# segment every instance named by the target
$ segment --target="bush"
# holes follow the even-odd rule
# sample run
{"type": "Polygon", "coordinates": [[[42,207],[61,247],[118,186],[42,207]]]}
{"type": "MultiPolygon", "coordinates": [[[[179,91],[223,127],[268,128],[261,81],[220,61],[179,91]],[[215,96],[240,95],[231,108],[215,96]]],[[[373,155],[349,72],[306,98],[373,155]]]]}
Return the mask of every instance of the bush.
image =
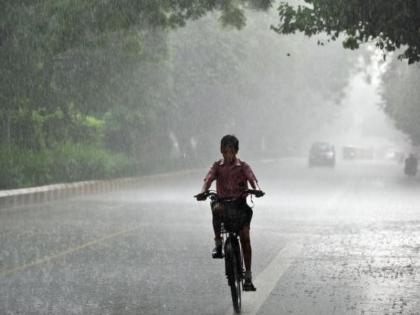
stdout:
{"type": "Polygon", "coordinates": [[[122,154],[114,153],[98,147],[86,145],[77,145],[68,143],[59,147],[51,152],[52,161],[51,162],[51,173],[54,175],[55,181],[64,182],[68,182],[84,180],[99,179],[106,179],[130,175],[130,167],[135,164],[128,158],[122,154]]]}
{"type": "Polygon", "coordinates": [[[42,185],[54,183],[80,181],[84,180],[105,179],[127,176],[132,176],[137,174],[136,165],[133,160],[122,154],[111,152],[102,148],[86,145],[81,145],[70,143],[66,143],[53,149],[47,149],[39,152],[35,152],[28,150],[21,150],[16,148],[0,149],[0,189],[7,189],[42,185]]]}
{"type": "Polygon", "coordinates": [[[190,168],[196,165],[192,160],[180,158],[176,159],[158,155],[152,160],[143,160],[137,162],[120,153],[116,153],[94,145],[78,144],[68,142],[51,149],[45,149],[41,151],[33,151],[16,147],[8,148],[0,148],[0,189],[9,189],[38,186],[55,183],[72,182],[88,180],[95,180],[116,178],[150,174],[190,168]]]}
{"type": "Polygon", "coordinates": [[[23,165],[19,161],[19,154],[15,150],[9,149],[0,149],[0,189],[5,189],[9,188],[20,187],[24,185],[24,180],[23,165]]]}

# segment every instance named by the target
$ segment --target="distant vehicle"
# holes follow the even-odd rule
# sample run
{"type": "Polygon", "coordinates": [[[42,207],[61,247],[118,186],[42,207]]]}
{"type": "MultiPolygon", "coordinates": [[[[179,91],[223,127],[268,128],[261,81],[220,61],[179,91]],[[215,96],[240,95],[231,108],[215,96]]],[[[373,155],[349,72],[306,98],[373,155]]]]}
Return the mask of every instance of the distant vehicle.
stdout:
{"type": "Polygon", "coordinates": [[[312,144],[309,152],[308,163],[308,167],[319,166],[325,166],[334,167],[336,160],[335,148],[332,144],[325,142],[316,142],[312,144]]]}
{"type": "Polygon", "coordinates": [[[418,163],[418,159],[417,158],[414,154],[410,154],[405,160],[404,169],[404,173],[409,176],[415,176],[417,172],[418,163]]]}
{"type": "Polygon", "coordinates": [[[349,145],[347,145],[342,147],[342,156],[344,160],[372,160],[374,156],[374,152],[372,148],[367,148],[349,145]]]}
{"type": "Polygon", "coordinates": [[[396,150],[390,150],[385,153],[385,159],[398,162],[401,163],[404,161],[404,153],[396,150]]]}

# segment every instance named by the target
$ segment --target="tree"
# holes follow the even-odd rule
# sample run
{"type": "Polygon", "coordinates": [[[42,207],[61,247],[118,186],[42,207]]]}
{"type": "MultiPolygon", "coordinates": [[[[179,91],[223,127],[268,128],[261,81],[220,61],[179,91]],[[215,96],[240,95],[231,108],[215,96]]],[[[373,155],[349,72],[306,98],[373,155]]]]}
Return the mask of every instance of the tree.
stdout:
{"type": "Polygon", "coordinates": [[[407,63],[402,63],[394,59],[391,62],[388,70],[384,76],[384,87],[382,93],[384,99],[383,108],[388,115],[394,120],[396,127],[408,135],[411,139],[414,145],[420,145],[420,117],[419,106],[420,92],[418,88],[418,83],[420,79],[420,69],[418,65],[414,65],[408,66],[407,63]]]}
{"type": "Polygon", "coordinates": [[[225,133],[235,132],[242,140],[243,147],[253,148],[244,154],[260,157],[266,154],[273,156],[296,153],[311,134],[324,124],[333,119],[340,99],[356,60],[357,55],[347,51],[340,54],[342,48],[336,43],[326,48],[312,46],[315,42],[300,35],[281,37],[269,31],[270,24],[277,18],[274,12],[247,12],[248,22],[242,30],[221,31],[217,24],[217,19],[212,15],[190,23],[185,27],[170,34],[170,75],[173,79],[171,98],[174,112],[169,123],[171,129],[174,133],[182,150],[197,141],[202,159],[211,156],[211,152],[204,151],[209,147],[216,148],[220,137],[225,133]]]}
{"type": "MultiPolygon", "coordinates": [[[[168,141],[168,130],[162,122],[161,117],[172,112],[166,94],[160,91],[168,88],[167,78],[162,71],[166,67],[167,49],[167,36],[170,30],[184,26],[188,20],[195,20],[214,10],[225,27],[242,28],[246,21],[245,12],[246,8],[263,9],[270,7],[272,0],[230,0],[224,1],[186,0],[113,0],[107,1],[61,0],[20,1],[4,0],[0,3],[0,67],[2,71],[0,82],[0,154],[7,163],[0,165],[0,175],[17,166],[10,176],[3,176],[6,182],[22,172],[16,155],[28,156],[39,154],[48,155],[50,150],[62,151],[61,157],[69,159],[75,154],[88,162],[95,151],[111,150],[152,162],[159,153],[166,159],[165,153],[156,149],[158,143],[168,141]],[[87,148],[86,152],[81,152],[80,147],[87,148]]],[[[28,184],[27,179],[13,181],[28,184]]],[[[27,158],[28,165],[34,159],[27,158]]],[[[102,157],[98,155],[98,164],[102,157]]]]}
{"type": "MultiPolygon", "coordinates": [[[[157,40],[147,42],[147,34],[151,32],[154,36],[160,32],[164,34],[168,30],[182,26],[190,19],[197,19],[212,10],[219,12],[222,24],[240,28],[245,24],[245,8],[265,9],[271,6],[271,0],[232,0],[223,2],[203,0],[175,0],[151,1],[123,0],[99,1],[69,0],[59,1],[49,0],[35,1],[19,1],[5,0],[0,2],[0,64],[2,71],[0,82],[0,100],[1,104],[0,121],[2,132],[0,136],[0,142],[10,144],[14,137],[13,132],[12,117],[17,110],[22,109],[26,111],[37,110],[53,112],[60,108],[66,118],[69,104],[85,113],[98,112],[104,113],[112,107],[116,100],[104,93],[110,85],[115,86],[115,77],[130,70],[135,62],[142,62],[149,57],[150,47],[155,48],[157,40]],[[113,73],[113,77],[109,78],[108,73],[113,73]]],[[[165,38],[157,37],[161,39],[161,43],[165,44],[165,38]]]]}
{"type": "Polygon", "coordinates": [[[419,34],[420,24],[420,2],[415,0],[304,0],[305,4],[296,5],[282,2],[278,8],[280,19],[280,23],[272,29],[281,34],[289,34],[298,31],[310,36],[321,33],[327,33],[330,40],[336,40],[343,32],[346,37],[343,42],[343,47],[351,49],[357,49],[361,43],[375,41],[376,46],[387,52],[402,48],[406,49],[399,57],[408,60],[409,64],[420,61],[420,38],[419,34]]]}

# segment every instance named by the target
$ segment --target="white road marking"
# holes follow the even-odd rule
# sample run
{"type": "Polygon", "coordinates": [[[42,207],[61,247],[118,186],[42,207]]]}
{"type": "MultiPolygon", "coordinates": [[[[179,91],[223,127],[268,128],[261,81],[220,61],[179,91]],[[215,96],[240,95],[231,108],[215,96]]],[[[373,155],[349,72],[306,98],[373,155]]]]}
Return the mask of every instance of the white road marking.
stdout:
{"type": "MultiPolygon", "coordinates": [[[[300,252],[303,246],[303,240],[301,239],[295,239],[289,242],[278,254],[264,270],[255,278],[254,283],[257,288],[257,292],[242,292],[242,309],[241,314],[248,315],[253,315],[257,314],[258,310],[268,297],[281,277],[287,270],[300,252]]],[[[338,190],[326,201],[325,208],[329,210],[341,199],[345,192],[346,184],[338,190]]],[[[234,314],[233,308],[230,308],[226,313],[226,315],[234,314]]]]}
{"type": "MultiPolygon", "coordinates": [[[[251,315],[252,314],[256,314],[259,309],[274,288],[280,278],[290,266],[302,249],[302,241],[295,240],[290,242],[285,246],[265,269],[255,278],[254,283],[257,288],[257,292],[242,292],[242,310],[241,314],[251,315]]],[[[234,313],[233,308],[230,308],[226,313],[226,315],[230,315],[234,313]]]]}

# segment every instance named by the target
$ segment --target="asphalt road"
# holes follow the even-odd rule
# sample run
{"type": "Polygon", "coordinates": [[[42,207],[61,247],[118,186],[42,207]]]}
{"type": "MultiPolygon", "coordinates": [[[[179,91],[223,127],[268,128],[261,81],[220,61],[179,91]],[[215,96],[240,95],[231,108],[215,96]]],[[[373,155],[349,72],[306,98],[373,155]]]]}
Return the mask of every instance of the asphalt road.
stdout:
{"type": "MultiPolygon", "coordinates": [[[[209,255],[213,246],[210,212],[208,202],[197,203],[191,196],[201,188],[204,171],[157,178],[149,177],[136,189],[46,203],[34,206],[0,210],[0,314],[232,314],[232,306],[221,260],[212,260],[209,255]]],[[[400,165],[389,162],[339,162],[334,170],[326,168],[308,169],[304,160],[292,159],[279,162],[268,161],[252,165],[266,194],[264,198],[254,200],[255,205],[251,233],[253,249],[253,271],[257,293],[243,293],[243,314],[420,314],[420,180],[403,176],[400,165]]]]}

